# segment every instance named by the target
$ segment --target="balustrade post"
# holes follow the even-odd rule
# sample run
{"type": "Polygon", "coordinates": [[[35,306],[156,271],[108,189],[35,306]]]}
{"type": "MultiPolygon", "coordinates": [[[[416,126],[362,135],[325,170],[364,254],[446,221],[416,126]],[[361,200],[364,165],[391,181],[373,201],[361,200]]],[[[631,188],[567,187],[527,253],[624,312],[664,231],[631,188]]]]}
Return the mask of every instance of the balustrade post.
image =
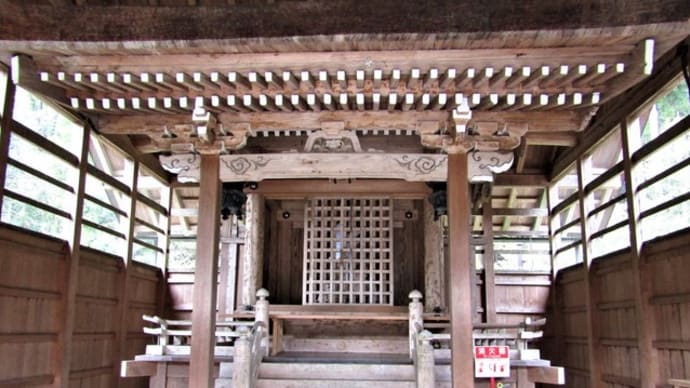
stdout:
{"type": "Polygon", "coordinates": [[[251,349],[251,339],[250,341],[251,331],[248,327],[242,326],[238,328],[239,337],[235,340],[233,358],[233,379],[232,388],[251,388],[251,383],[252,379],[251,372],[251,364],[252,360],[251,349]]]}
{"type": "Polygon", "coordinates": [[[268,343],[269,317],[269,304],[268,299],[269,293],[266,289],[262,288],[256,291],[257,301],[255,305],[255,322],[260,322],[264,324],[264,328],[265,334],[261,340],[261,345],[266,354],[263,355],[268,355],[269,347],[268,343]]]}
{"type": "Polygon", "coordinates": [[[411,300],[409,304],[409,345],[410,357],[414,359],[416,331],[418,327],[423,329],[423,304],[421,303],[422,297],[422,293],[417,290],[413,290],[408,295],[411,300]]]}
{"type": "Polygon", "coordinates": [[[435,368],[434,351],[433,347],[430,343],[431,335],[430,331],[424,330],[418,336],[415,365],[416,369],[417,384],[417,388],[435,388],[435,368]]]}

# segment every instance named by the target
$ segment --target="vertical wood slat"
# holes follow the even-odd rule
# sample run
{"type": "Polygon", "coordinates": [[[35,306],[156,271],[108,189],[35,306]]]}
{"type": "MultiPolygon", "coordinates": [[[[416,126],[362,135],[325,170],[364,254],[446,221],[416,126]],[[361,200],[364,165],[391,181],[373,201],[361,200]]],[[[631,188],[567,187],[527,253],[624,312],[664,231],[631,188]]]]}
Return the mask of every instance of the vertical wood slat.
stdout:
{"type": "Polygon", "coordinates": [[[220,183],[219,179],[220,161],[218,155],[201,154],[201,173],[199,189],[199,222],[197,228],[197,249],[193,297],[191,354],[189,387],[213,387],[213,375],[216,313],[217,279],[217,264],[218,260],[220,183]]]}
{"type": "Polygon", "coordinates": [[[633,162],[632,164],[627,121],[623,120],[621,124],[621,138],[623,157],[623,168],[626,185],[626,197],[628,213],[631,250],[631,272],[637,321],[638,350],[640,370],[640,380],[641,386],[656,386],[660,377],[659,351],[654,347],[653,342],[656,331],[656,321],[653,307],[649,302],[652,295],[651,285],[648,280],[647,267],[642,261],[641,250],[643,241],[639,230],[639,208],[636,197],[637,185],[632,174],[633,162]]]}
{"type": "Polygon", "coordinates": [[[577,167],[579,205],[582,249],[583,255],[583,271],[586,311],[587,323],[588,358],[590,387],[595,388],[602,385],[600,369],[601,364],[600,359],[599,342],[595,309],[597,309],[596,302],[598,296],[593,286],[594,275],[591,270],[592,253],[589,242],[590,228],[587,215],[589,210],[588,201],[584,188],[584,178],[585,170],[583,158],[579,156],[576,163],[577,167]]]}
{"type": "Polygon", "coordinates": [[[484,288],[486,301],[485,302],[486,312],[485,310],[486,322],[491,323],[496,322],[496,297],[494,252],[493,219],[493,210],[490,197],[482,204],[483,215],[482,224],[483,228],[484,250],[484,288]]]}
{"type": "Polygon", "coordinates": [[[472,290],[473,284],[471,271],[470,238],[470,208],[467,154],[448,154],[448,202],[450,289],[451,343],[452,359],[451,365],[453,388],[474,388],[472,325],[474,313],[472,303],[472,290]]]}
{"type": "Polygon", "coordinates": [[[58,345],[58,355],[55,360],[58,372],[55,380],[56,386],[68,387],[70,383],[70,372],[72,357],[73,334],[75,323],[76,301],[79,278],[80,256],[82,222],[86,177],[86,173],[88,166],[88,155],[91,130],[89,124],[84,124],[77,180],[75,191],[75,202],[72,212],[72,230],[70,244],[69,264],[64,281],[64,293],[62,301],[63,323],[59,336],[58,345]]]}

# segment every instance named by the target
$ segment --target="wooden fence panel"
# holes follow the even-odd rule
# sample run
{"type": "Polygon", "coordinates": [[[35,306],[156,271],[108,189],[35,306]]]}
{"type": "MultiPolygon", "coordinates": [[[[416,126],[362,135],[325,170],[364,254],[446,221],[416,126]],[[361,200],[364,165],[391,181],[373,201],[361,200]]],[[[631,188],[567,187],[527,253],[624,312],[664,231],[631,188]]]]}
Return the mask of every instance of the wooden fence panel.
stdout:
{"type": "Polygon", "coordinates": [[[640,385],[638,343],[638,335],[636,321],[636,315],[630,252],[627,250],[593,260],[592,266],[592,287],[598,289],[599,299],[595,302],[596,314],[599,318],[596,323],[599,334],[602,365],[600,366],[604,386],[613,388],[636,387],[640,385]]]}
{"type": "Polygon", "coordinates": [[[2,226],[0,230],[0,289],[0,385],[23,386],[52,384],[55,374],[53,357],[57,350],[57,336],[60,325],[60,309],[63,290],[61,282],[65,275],[67,245],[62,241],[32,233],[19,231],[14,228],[2,226]]]}
{"type": "Polygon", "coordinates": [[[654,347],[659,350],[659,358],[661,380],[665,381],[670,378],[683,379],[690,379],[690,240],[688,236],[688,229],[672,236],[671,238],[646,244],[643,248],[644,265],[650,279],[652,294],[651,298],[656,324],[654,347]]]}

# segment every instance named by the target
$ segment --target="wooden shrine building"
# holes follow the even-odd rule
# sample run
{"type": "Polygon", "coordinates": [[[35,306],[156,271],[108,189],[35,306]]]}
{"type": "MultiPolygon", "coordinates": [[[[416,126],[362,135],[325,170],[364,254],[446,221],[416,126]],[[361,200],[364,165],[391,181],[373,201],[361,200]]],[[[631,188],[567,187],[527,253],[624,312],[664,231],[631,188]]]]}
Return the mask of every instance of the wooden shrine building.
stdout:
{"type": "Polygon", "coordinates": [[[423,1],[399,0],[0,0],[0,386],[123,387],[489,387],[492,372],[504,387],[639,388],[690,387],[690,26],[690,4],[687,0],[423,1]],[[493,351],[510,360],[510,368],[482,358],[493,351]]]}

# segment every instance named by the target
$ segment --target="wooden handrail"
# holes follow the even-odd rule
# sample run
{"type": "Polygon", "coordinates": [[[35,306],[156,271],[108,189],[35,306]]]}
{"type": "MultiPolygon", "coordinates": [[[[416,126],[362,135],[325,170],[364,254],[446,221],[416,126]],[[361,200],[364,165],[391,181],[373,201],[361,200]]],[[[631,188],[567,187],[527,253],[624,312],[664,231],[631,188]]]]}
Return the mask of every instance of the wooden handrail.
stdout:
{"type": "Polygon", "coordinates": [[[673,388],[690,388],[690,380],[682,379],[669,379],[667,383],[673,386],[673,388]]]}

